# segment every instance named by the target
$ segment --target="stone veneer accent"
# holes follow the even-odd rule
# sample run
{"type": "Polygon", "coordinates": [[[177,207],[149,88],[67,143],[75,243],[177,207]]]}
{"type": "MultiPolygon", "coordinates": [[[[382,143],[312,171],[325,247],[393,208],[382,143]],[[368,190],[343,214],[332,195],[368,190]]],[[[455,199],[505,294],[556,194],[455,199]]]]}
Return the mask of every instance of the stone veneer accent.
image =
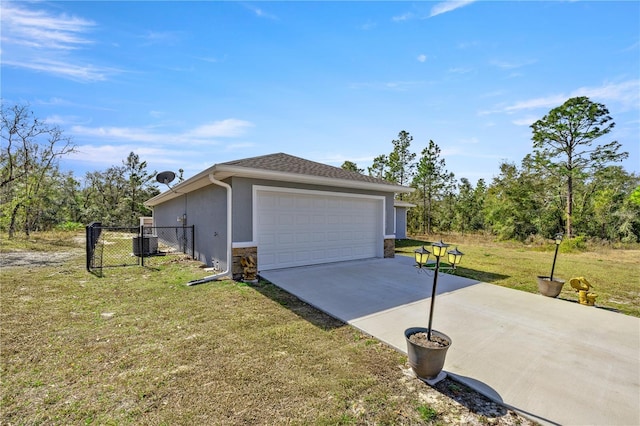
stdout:
{"type": "Polygon", "coordinates": [[[257,247],[245,247],[241,248],[232,248],[232,266],[231,270],[232,276],[234,280],[242,280],[243,276],[243,268],[241,264],[241,259],[246,256],[253,256],[253,257],[257,264],[258,259],[257,254],[257,247]]]}
{"type": "Polygon", "coordinates": [[[384,242],[384,258],[394,258],[395,256],[395,239],[385,239],[384,242]]]}

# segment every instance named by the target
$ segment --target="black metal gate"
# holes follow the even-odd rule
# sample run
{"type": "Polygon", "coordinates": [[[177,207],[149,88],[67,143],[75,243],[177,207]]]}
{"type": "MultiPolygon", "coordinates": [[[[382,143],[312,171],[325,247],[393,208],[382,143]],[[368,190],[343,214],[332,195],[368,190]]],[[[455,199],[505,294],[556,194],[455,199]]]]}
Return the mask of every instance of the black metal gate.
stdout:
{"type": "Polygon", "coordinates": [[[195,250],[194,233],[194,226],[162,227],[141,226],[137,227],[103,227],[100,222],[94,222],[86,227],[86,267],[88,271],[102,276],[103,268],[139,265],[143,266],[157,256],[164,256],[174,254],[185,254],[193,258],[195,250]]]}

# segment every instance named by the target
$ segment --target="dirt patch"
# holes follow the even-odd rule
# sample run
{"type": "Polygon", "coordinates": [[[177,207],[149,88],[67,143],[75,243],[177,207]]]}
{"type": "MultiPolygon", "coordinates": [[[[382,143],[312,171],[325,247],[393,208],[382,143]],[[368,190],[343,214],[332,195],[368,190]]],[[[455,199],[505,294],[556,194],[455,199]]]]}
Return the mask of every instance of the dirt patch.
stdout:
{"type": "Polygon", "coordinates": [[[502,426],[535,426],[537,423],[500,404],[490,400],[486,397],[449,377],[433,386],[428,386],[418,379],[409,366],[405,365],[402,369],[404,376],[403,382],[409,392],[417,392],[420,401],[432,410],[432,417],[424,420],[428,420],[427,424],[462,424],[470,426],[497,425],[502,426]]]}
{"type": "Polygon", "coordinates": [[[442,348],[446,347],[450,345],[450,341],[447,340],[433,333],[432,332],[431,340],[428,339],[428,334],[425,332],[419,332],[411,335],[409,338],[410,341],[415,344],[427,348],[442,348]]]}
{"type": "Polygon", "coordinates": [[[41,267],[62,265],[65,262],[73,258],[78,257],[81,253],[77,251],[54,252],[34,251],[18,251],[6,253],[0,253],[0,267],[4,268],[9,267],[41,267]]]}

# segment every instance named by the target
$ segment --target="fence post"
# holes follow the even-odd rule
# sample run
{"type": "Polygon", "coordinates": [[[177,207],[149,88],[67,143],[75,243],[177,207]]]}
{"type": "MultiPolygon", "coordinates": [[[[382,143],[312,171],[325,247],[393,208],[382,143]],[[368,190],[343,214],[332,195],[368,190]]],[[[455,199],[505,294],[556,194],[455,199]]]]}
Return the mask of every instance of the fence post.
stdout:
{"type": "Polygon", "coordinates": [[[86,267],[88,272],[91,272],[91,267],[96,245],[101,233],[101,222],[95,222],[95,221],[86,226],[86,267]]]}
{"type": "Polygon", "coordinates": [[[92,248],[91,250],[92,245],[90,240],[91,236],[91,225],[87,225],[85,228],[85,234],[86,238],[85,238],[86,260],[86,269],[89,273],[91,270],[90,265],[91,267],[92,248]]]}
{"type": "Polygon", "coordinates": [[[144,251],[144,225],[140,225],[139,228],[138,242],[139,246],[139,252],[140,256],[139,257],[141,266],[144,266],[144,259],[145,255],[143,249],[144,251]]]}
{"type": "Polygon", "coordinates": [[[183,224],[182,231],[182,252],[185,253],[186,253],[187,249],[187,226],[184,226],[183,224]]]}

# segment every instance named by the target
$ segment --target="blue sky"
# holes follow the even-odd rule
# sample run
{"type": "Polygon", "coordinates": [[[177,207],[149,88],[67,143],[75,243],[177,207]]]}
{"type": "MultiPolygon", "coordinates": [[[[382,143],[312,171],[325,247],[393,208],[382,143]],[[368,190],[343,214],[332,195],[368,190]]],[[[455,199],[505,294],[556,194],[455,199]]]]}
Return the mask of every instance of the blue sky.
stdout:
{"type": "Polygon", "coordinates": [[[376,155],[389,153],[401,129],[413,135],[412,151],[418,153],[433,139],[440,147],[448,169],[460,178],[491,180],[503,160],[518,164],[532,149],[530,124],[572,96],[586,96],[607,106],[617,126],[602,142],[618,140],[630,155],[623,165],[629,172],[640,172],[640,1],[527,1],[389,2],[231,1],[161,2],[77,1],[2,1],[1,90],[5,103],[29,103],[35,115],[61,127],[74,141],[80,151],[60,164],[80,178],[86,172],[120,165],[132,150],[157,171],[184,169],[186,178],[216,163],[281,151],[339,167],[347,159],[366,169],[376,155]]]}

